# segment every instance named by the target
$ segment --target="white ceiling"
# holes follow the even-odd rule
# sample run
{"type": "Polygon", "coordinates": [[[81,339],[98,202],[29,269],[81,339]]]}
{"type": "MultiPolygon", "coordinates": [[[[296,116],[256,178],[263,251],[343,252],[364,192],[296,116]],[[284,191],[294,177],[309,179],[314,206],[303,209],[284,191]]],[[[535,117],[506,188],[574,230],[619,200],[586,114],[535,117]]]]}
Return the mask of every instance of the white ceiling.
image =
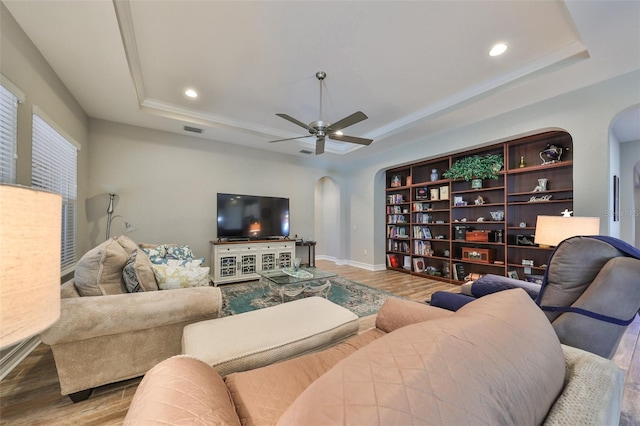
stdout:
{"type": "MultiPolygon", "coordinates": [[[[345,134],[375,139],[369,147],[327,141],[327,155],[334,161],[351,161],[506,112],[640,68],[640,1],[167,1],[121,0],[113,1],[2,1],[90,117],[185,134],[184,124],[204,129],[201,138],[297,155],[301,149],[313,149],[313,138],[269,144],[269,140],[307,135],[305,130],[274,115],[283,112],[305,123],[319,119],[319,85],[314,73],[325,70],[324,119],[334,122],[360,109],[370,118],[345,130],[345,134]],[[502,40],[510,47],[504,55],[494,58],[487,56],[491,45],[502,40]],[[200,95],[195,101],[183,95],[186,88],[196,89],[200,95]]],[[[638,115],[630,114],[631,122],[622,122],[620,134],[640,140],[638,115]]]]}

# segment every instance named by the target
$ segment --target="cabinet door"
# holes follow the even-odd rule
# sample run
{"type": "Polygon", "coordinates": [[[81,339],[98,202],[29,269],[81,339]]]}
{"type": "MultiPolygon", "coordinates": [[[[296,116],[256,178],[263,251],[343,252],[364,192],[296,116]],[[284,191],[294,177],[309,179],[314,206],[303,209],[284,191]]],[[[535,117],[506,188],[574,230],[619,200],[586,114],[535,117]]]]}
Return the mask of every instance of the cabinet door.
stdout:
{"type": "Polygon", "coordinates": [[[254,275],[257,271],[257,253],[252,253],[250,254],[245,254],[239,255],[240,262],[240,266],[239,271],[241,276],[254,275]]]}
{"type": "Polygon", "coordinates": [[[293,251],[292,249],[283,249],[278,252],[278,267],[283,268],[292,267],[293,251]]]}
{"type": "Polygon", "coordinates": [[[217,273],[217,278],[221,279],[232,278],[237,276],[237,270],[238,264],[237,259],[237,255],[233,254],[228,254],[219,256],[217,266],[218,264],[217,273]]]}
{"type": "Polygon", "coordinates": [[[266,252],[262,252],[260,256],[261,262],[260,267],[262,271],[268,271],[277,269],[277,256],[276,251],[270,251],[266,252]]]}

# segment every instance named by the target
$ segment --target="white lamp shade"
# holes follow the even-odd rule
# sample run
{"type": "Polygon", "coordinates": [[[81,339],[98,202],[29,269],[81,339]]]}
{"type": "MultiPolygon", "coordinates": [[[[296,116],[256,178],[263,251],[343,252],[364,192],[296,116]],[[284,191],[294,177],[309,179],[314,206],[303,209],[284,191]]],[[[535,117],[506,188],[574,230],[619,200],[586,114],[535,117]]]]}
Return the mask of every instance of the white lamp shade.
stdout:
{"type": "Polygon", "coordinates": [[[534,242],[541,245],[556,246],[565,239],[575,236],[598,235],[600,220],[598,217],[576,217],[572,216],[568,217],[558,216],[537,216],[535,236],[534,242]]]}
{"type": "Polygon", "coordinates": [[[60,286],[61,214],[62,207],[60,195],[15,185],[0,185],[0,349],[9,346],[39,333],[56,321],[60,315],[60,286]]]}

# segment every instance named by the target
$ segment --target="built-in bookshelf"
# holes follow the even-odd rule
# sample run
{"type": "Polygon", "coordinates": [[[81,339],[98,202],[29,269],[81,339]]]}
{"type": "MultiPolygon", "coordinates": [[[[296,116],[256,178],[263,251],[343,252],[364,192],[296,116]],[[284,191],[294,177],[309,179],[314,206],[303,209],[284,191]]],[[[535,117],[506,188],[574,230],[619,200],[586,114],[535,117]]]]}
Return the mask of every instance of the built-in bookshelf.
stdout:
{"type": "Polygon", "coordinates": [[[387,268],[455,283],[464,283],[465,278],[490,273],[532,279],[543,274],[552,249],[539,247],[534,244],[536,217],[540,215],[560,215],[563,210],[573,210],[573,146],[571,136],[564,131],[548,132],[482,148],[418,162],[386,171],[386,242],[387,268]],[[470,181],[445,179],[441,176],[456,160],[475,154],[498,154],[503,156],[504,166],[497,179],[485,179],[481,188],[473,188],[470,181]],[[545,150],[552,145],[562,150],[558,162],[546,155],[545,150]]]}

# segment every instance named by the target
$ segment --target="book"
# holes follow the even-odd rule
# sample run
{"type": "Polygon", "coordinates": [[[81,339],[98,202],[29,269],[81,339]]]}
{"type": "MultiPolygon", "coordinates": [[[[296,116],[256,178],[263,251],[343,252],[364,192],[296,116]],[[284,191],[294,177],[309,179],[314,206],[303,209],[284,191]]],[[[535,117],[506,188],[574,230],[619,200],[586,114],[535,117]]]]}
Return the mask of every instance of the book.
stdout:
{"type": "Polygon", "coordinates": [[[413,268],[414,272],[424,272],[425,268],[425,263],[423,258],[413,258],[413,268]]]}

